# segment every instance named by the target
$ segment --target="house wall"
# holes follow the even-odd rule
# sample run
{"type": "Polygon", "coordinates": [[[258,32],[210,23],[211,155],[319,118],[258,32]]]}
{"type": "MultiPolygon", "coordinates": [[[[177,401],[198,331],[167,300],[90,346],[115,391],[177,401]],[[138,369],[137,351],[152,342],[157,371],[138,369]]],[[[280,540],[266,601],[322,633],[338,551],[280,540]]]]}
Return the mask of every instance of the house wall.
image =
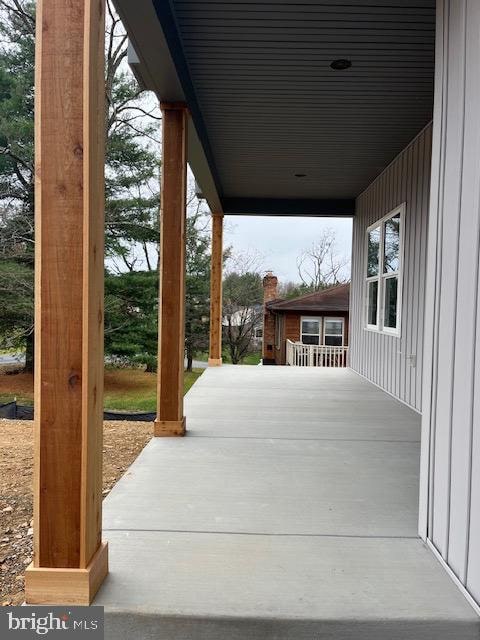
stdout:
{"type": "Polygon", "coordinates": [[[480,2],[476,0],[439,0],[437,6],[436,85],[433,138],[432,171],[425,332],[425,361],[420,512],[420,529],[474,599],[480,603],[480,299],[479,276],[480,234],[480,38],[480,2]]]}
{"type": "Polygon", "coordinates": [[[352,280],[350,310],[351,321],[350,356],[350,366],[356,371],[417,410],[421,410],[422,390],[423,332],[428,209],[431,155],[431,125],[429,125],[407,146],[387,168],[357,199],[353,230],[352,265],[352,280]],[[366,229],[402,203],[405,203],[404,232],[403,238],[404,250],[403,263],[401,333],[399,337],[371,331],[365,328],[366,229]]]}
{"type": "Polygon", "coordinates": [[[300,316],[296,313],[285,313],[285,339],[288,339],[292,341],[300,341],[300,316]]]}
{"type": "Polygon", "coordinates": [[[318,317],[329,317],[344,318],[344,343],[348,346],[349,336],[349,314],[344,312],[330,313],[326,312],[318,313],[312,313],[306,312],[302,313],[290,312],[282,313],[284,320],[282,325],[281,348],[276,350],[275,356],[276,364],[280,365],[284,365],[286,361],[286,339],[290,340],[294,342],[300,341],[301,318],[309,316],[318,317]]]}

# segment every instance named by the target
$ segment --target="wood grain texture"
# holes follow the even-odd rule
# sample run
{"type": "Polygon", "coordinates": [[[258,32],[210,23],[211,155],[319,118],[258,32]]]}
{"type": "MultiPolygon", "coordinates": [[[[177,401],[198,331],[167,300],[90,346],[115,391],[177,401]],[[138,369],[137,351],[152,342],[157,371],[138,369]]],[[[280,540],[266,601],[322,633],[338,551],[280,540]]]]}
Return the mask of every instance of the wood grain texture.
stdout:
{"type": "Polygon", "coordinates": [[[86,567],[101,543],[102,458],[103,442],[104,330],[104,213],[105,191],[104,171],[105,159],[105,121],[104,60],[105,0],[89,0],[85,5],[84,82],[84,172],[83,298],[82,417],[82,453],[81,526],[80,567],[86,567]]]}
{"type": "Polygon", "coordinates": [[[222,288],[223,266],[223,215],[215,214],[212,217],[212,238],[211,261],[210,302],[210,339],[209,360],[208,362],[210,366],[218,366],[222,364],[222,288]]]}
{"type": "Polygon", "coordinates": [[[186,432],[186,421],[185,416],[182,420],[176,421],[164,421],[156,419],[154,423],[154,437],[161,437],[184,436],[186,432]]]}
{"type": "MultiPolygon", "coordinates": [[[[159,305],[159,330],[157,416],[156,425],[170,422],[177,425],[183,421],[184,338],[185,302],[185,243],[186,221],[186,197],[187,111],[183,105],[163,105],[162,191],[161,196],[161,249],[159,305]]],[[[177,429],[173,427],[171,435],[177,435],[177,429]]]]}
{"type": "Polygon", "coordinates": [[[25,588],[26,594],[26,602],[31,605],[36,604],[40,605],[53,604],[65,605],[67,604],[87,606],[91,604],[100,586],[108,572],[108,545],[104,542],[98,549],[87,567],[78,569],[46,568],[38,568],[31,565],[27,568],[25,588]]]}
{"type": "Polygon", "coordinates": [[[101,482],[103,386],[103,167],[104,163],[103,40],[104,1],[96,0],[75,3],[64,0],[41,0],[37,6],[35,173],[36,221],[36,283],[35,316],[36,348],[35,395],[34,564],[36,568],[86,568],[100,545],[101,519],[101,482]]]}

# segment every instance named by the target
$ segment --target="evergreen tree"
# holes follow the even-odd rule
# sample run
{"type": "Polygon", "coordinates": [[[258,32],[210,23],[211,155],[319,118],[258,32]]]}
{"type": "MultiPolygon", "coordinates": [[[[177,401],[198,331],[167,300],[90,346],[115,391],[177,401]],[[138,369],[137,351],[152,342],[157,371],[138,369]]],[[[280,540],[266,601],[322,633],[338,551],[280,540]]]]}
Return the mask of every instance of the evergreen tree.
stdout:
{"type": "Polygon", "coordinates": [[[34,214],[33,121],[34,37],[34,7],[32,2],[15,2],[10,5],[3,1],[0,5],[0,37],[3,44],[0,48],[0,269],[0,291],[3,299],[0,308],[0,341],[8,347],[26,349],[26,369],[31,370],[33,366],[33,310],[34,214]]]}
{"type": "Polygon", "coordinates": [[[108,0],[109,18],[107,22],[105,87],[106,91],[106,132],[107,136],[106,159],[106,253],[117,265],[119,270],[157,269],[158,263],[160,184],[160,139],[159,124],[161,119],[156,100],[152,105],[125,65],[127,54],[127,36],[119,18],[115,13],[110,0],[108,0]]]}
{"type": "MultiPolygon", "coordinates": [[[[34,166],[33,162],[34,118],[34,77],[35,3],[29,0],[0,0],[0,290],[4,303],[0,308],[0,345],[26,351],[26,369],[33,368],[33,296],[34,236],[34,166]]],[[[148,269],[156,269],[158,256],[159,160],[160,143],[157,135],[159,116],[156,106],[150,106],[130,73],[126,70],[127,38],[120,22],[108,0],[109,18],[107,22],[106,51],[106,102],[105,125],[107,137],[106,180],[106,250],[111,262],[120,261],[122,268],[132,270],[142,254],[148,269]]]]}
{"type": "Polygon", "coordinates": [[[186,293],[185,346],[187,362],[187,370],[191,372],[193,358],[198,353],[208,349],[209,341],[209,307],[210,285],[210,239],[208,222],[210,217],[203,214],[198,205],[195,212],[190,214],[187,219],[186,242],[186,293]]]}
{"type": "MultiPolygon", "coordinates": [[[[158,271],[137,271],[133,269],[127,272],[115,274],[106,272],[105,350],[107,355],[126,364],[145,364],[148,371],[156,371],[157,361],[158,298],[158,271]]],[[[210,258],[209,216],[204,215],[198,202],[187,218],[186,241],[186,277],[185,350],[187,361],[187,370],[191,370],[194,356],[208,348],[209,332],[209,304],[210,258]]]]}
{"type": "Polygon", "coordinates": [[[106,274],[105,283],[105,352],[116,360],[128,364],[139,364],[146,365],[146,371],[156,371],[157,357],[158,295],[158,271],[130,271],[119,274],[106,274]]]}
{"type": "MultiPolygon", "coordinates": [[[[159,207],[160,142],[158,107],[147,99],[126,67],[127,38],[120,21],[108,0],[109,17],[107,21],[105,87],[106,97],[105,128],[107,137],[106,154],[106,353],[133,362],[141,362],[153,370],[156,364],[157,338],[159,207]]],[[[0,345],[27,351],[27,369],[33,368],[34,168],[34,77],[35,3],[29,0],[0,0],[0,189],[0,291],[3,303],[0,308],[0,345]]],[[[203,350],[208,346],[209,236],[205,229],[205,218],[191,198],[195,211],[189,215],[187,225],[186,332],[186,350],[190,365],[196,351],[203,350]]]]}

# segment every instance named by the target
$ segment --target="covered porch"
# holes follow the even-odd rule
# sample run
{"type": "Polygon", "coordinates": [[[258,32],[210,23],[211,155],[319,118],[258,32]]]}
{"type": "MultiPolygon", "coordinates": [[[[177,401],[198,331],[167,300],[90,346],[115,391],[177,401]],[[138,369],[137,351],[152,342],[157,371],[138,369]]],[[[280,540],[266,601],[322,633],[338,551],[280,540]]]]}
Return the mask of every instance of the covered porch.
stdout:
{"type": "Polygon", "coordinates": [[[104,1],[42,0],[39,4],[36,75],[36,420],[35,555],[26,575],[27,603],[90,603],[108,572],[108,543],[112,570],[95,601],[106,606],[111,637],[209,638],[352,638],[478,639],[479,622],[469,604],[480,601],[480,572],[478,352],[479,194],[478,60],[479,3],[467,0],[409,0],[266,2],[115,1],[131,42],[131,63],[141,84],[159,98],[163,115],[157,420],[153,440],[107,501],[102,531],[103,263],[104,1]],[[312,367],[209,369],[183,405],[185,243],[187,163],[212,211],[212,255],[209,365],[221,366],[223,221],[229,215],[292,216],[292,225],[304,216],[354,216],[351,366],[423,414],[421,439],[419,416],[349,370],[312,367]],[[465,599],[443,569],[455,575],[465,599]]]}
{"type": "Polygon", "coordinates": [[[420,416],[348,369],[226,366],[207,370],[185,398],[190,431],[187,438],[153,439],[104,503],[104,534],[110,546],[110,572],[93,603],[105,606],[107,638],[210,639],[321,638],[383,640],[388,637],[445,640],[478,638],[478,618],[430,551],[418,537],[418,478],[420,447],[420,416]]]}

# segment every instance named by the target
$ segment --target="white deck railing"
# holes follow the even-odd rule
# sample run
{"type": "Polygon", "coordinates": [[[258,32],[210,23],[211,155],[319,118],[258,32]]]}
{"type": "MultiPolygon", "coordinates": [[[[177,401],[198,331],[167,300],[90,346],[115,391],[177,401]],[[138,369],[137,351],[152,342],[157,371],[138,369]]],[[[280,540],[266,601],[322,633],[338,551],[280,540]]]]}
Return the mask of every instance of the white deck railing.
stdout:
{"type": "Polygon", "coordinates": [[[309,345],[297,342],[293,342],[287,339],[286,346],[286,364],[292,366],[307,366],[330,367],[346,367],[348,364],[348,346],[329,346],[309,345]]]}

